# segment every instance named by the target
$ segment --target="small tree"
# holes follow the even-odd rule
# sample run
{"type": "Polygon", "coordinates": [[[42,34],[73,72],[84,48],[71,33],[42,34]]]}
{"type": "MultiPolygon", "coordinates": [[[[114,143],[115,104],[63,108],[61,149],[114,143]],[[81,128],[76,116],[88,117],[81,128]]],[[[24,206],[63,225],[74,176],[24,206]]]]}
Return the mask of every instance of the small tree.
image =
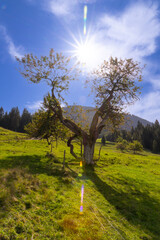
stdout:
{"type": "Polygon", "coordinates": [[[104,147],[106,143],[106,142],[104,134],[101,139],[101,142],[104,147]]]}
{"type": "Polygon", "coordinates": [[[41,109],[33,115],[33,119],[31,123],[30,123],[25,127],[25,131],[32,137],[43,139],[46,139],[48,143],[51,147],[51,151],[52,153],[53,144],[52,146],[53,141],[56,141],[56,146],[57,148],[58,139],[65,140],[66,138],[67,133],[67,129],[64,126],[54,114],[50,112],[46,111],[45,111],[41,109]]]}
{"type": "Polygon", "coordinates": [[[122,152],[127,149],[128,143],[128,142],[121,137],[118,137],[117,141],[116,148],[122,151],[122,152]]]}
{"type": "Polygon", "coordinates": [[[55,54],[52,48],[49,55],[49,57],[43,56],[39,58],[32,54],[28,54],[21,59],[17,59],[23,67],[21,71],[23,76],[32,82],[37,83],[43,80],[51,87],[51,93],[48,93],[47,98],[50,104],[48,105],[50,110],[59,118],[60,122],[70,130],[73,134],[68,140],[67,144],[70,148],[70,151],[73,156],[77,157],[73,150],[72,140],[78,137],[82,138],[84,149],[84,159],[87,164],[94,164],[93,160],[95,144],[98,137],[102,130],[106,125],[108,123],[109,128],[119,125],[123,117],[122,111],[124,106],[133,102],[138,99],[139,89],[135,81],[141,81],[141,69],[138,63],[133,61],[132,59],[121,60],[110,58],[109,62],[105,61],[100,68],[94,71],[91,78],[88,82],[92,85],[92,93],[94,94],[95,104],[95,112],[88,132],[73,121],[65,116],[60,103],[65,102],[64,95],[69,86],[69,83],[77,77],[77,73],[74,64],[72,68],[72,63],[69,58],[66,57],[61,54],[55,54]]]}
{"type": "Polygon", "coordinates": [[[143,151],[143,147],[141,143],[139,141],[135,140],[136,141],[132,141],[134,142],[129,144],[129,149],[133,151],[135,155],[136,152],[139,152],[143,151]]]}

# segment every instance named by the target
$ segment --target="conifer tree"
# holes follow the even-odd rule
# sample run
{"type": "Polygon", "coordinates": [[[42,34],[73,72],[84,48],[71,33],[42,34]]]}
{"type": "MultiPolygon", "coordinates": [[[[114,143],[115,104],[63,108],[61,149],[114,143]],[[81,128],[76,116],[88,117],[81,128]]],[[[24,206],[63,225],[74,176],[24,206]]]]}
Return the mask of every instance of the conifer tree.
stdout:
{"type": "Polygon", "coordinates": [[[160,150],[158,147],[158,144],[156,140],[154,138],[152,148],[153,153],[158,153],[160,150]]]}
{"type": "Polygon", "coordinates": [[[104,134],[101,139],[101,142],[104,147],[106,143],[106,142],[104,134]]]}

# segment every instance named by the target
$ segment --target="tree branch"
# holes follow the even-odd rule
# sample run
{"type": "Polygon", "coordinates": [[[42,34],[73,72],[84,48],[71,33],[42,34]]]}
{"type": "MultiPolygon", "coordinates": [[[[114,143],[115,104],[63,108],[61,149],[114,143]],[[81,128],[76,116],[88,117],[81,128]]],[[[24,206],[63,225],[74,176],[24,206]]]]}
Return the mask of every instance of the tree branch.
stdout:
{"type": "Polygon", "coordinates": [[[92,120],[92,121],[89,131],[92,138],[94,137],[96,129],[98,122],[99,117],[101,117],[105,112],[106,107],[107,103],[109,103],[111,100],[113,96],[114,88],[110,91],[110,95],[109,96],[102,104],[98,109],[95,114],[92,120]]]}
{"type": "Polygon", "coordinates": [[[79,136],[76,134],[75,133],[72,137],[71,136],[67,142],[67,146],[70,147],[70,153],[77,159],[82,159],[80,158],[75,154],[73,150],[74,148],[73,144],[71,144],[72,140],[76,138],[77,137],[79,136]]]}
{"type": "Polygon", "coordinates": [[[54,94],[54,90],[52,87],[52,98],[53,100],[56,104],[56,106],[51,106],[53,111],[54,111],[54,112],[58,117],[62,123],[74,133],[79,136],[83,137],[88,138],[88,134],[83,130],[82,129],[82,128],[78,126],[71,120],[66,118],[64,119],[61,106],[60,105],[54,94]],[[58,109],[55,109],[56,108],[58,109]]]}

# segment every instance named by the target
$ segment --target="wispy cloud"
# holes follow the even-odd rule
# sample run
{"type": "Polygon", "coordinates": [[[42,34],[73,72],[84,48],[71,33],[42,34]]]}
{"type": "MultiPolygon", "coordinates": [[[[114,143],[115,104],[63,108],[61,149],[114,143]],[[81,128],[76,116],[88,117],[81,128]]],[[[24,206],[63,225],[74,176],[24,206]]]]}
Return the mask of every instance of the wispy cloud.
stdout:
{"type": "Polygon", "coordinates": [[[46,10],[52,13],[58,17],[66,17],[70,19],[74,18],[77,12],[75,11],[80,4],[90,4],[96,2],[97,0],[64,0],[43,0],[43,6],[45,9],[46,10]]]}
{"type": "Polygon", "coordinates": [[[160,90],[160,74],[156,75],[156,73],[153,77],[151,74],[147,74],[149,75],[146,77],[148,82],[152,85],[152,90],[155,91],[160,90]]]}
{"type": "Polygon", "coordinates": [[[114,16],[105,14],[98,20],[97,29],[95,38],[98,45],[100,46],[101,56],[105,59],[110,56],[125,57],[129,58],[132,57],[135,59],[141,60],[144,57],[150,55],[155,52],[157,47],[156,42],[156,38],[160,36],[160,21],[158,17],[158,6],[154,3],[151,7],[146,3],[135,3],[135,4],[126,9],[122,14],[118,16],[114,16]]]}
{"type": "Polygon", "coordinates": [[[147,94],[140,99],[140,101],[138,101],[132,106],[128,107],[128,111],[133,114],[141,117],[148,120],[153,122],[159,117],[158,121],[159,120],[160,122],[160,91],[154,91],[156,92],[151,92],[147,94]]]}
{"type": "Polygon", "coordinates": [[[74,12],[75,11],[73,11],[76,6],[77,6],[78,2],[78,0],[47,0],[49,1],[44,0],[43,2],[43,6],[45,9],[46,10],[50,12],[59,17],[61,17],[70,16],[70,18],[72,13],[72,17],[74,12]]]}
{"type": "Polygon", "coordinates": [[[0,32],[7,45],[8,52],[13,59],[15,59],[15,57],[22,58],[24,54],[24,48],[21,46],[15,46],[14,42],[13,41],[9,35],[8,34],[6,28],[2,25],[0,25],[0,32]]]}
{"type": "Polygon", "coordinates": [[[26,105],[27,108],[32,111],[36,111],[36,110],[40,109],[40,108],[42,105],[42,101],[40,100],[33,102],[28,102],[26,105]]]}
{"type": "MultiPolygon", "coordinates": [[[[158,8],[157,4],[150,5],[146,2],[139,3],[135,3],[131,5],[123,12],[117,16],[113,15],[105,14],[98,19],[95,34],[93,37],[93,40],[96,47],[96,61],[95,65],[100,64],[104,59],[108,59],[110,56],[122,58],[132,58],[144,63],[146,62],[145,57],[149,56],[157,51],[158,48],[157,43],[157,39],[160,35],[160,22],[158,8]]],[[[151,87],[150,92],[141,96],[141,99],[131,106],[129,106],[128,111],[134,114],[142,117],[146,119],[151,121],[155,121],[157,117],[160,113],[160,75],[155,76],[154,73],[151,74],[148,67],[145,74],[145,81],[150,83],[151,87]]]]}

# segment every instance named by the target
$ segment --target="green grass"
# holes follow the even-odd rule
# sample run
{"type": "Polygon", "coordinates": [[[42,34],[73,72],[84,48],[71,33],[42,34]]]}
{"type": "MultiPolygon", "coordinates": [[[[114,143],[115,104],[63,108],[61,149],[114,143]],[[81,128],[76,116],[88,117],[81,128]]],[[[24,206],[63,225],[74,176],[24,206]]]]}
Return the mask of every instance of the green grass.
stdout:
{"type": "MultiPolygon", "coordinates": [[[[79,163],[71,156],[65,143],[59,143],[58,148],[53,148],[54,156],[47,155],[49,148],[46,142],[41,140],[29,140],[27,135],[16,133],[0,128],[0,236],[0,240],[26,239],[29,240],[33,239],[38,240],[44,239],[105,240],[113,239],[116,240],[126,239],[143,240],[160,240],[160,155],[152,154],[144,150],[141,154],[135,154],[128,152],[122,153],[116,149],[114,144],[108,142],[101,152],[101,157],[94,169],[90,167],[80,168],[79,163]],[[80,215],[80,192],[82,184],[84,184],[84,194],[83,215],[80,215]],[[66,168],[64,173],[62,167],[64,149],[66,152],[66,168]]],[[[95,158],[98,158],[99,142],[97,142],[95,153],[95,158]]],[[[75,143],[75,151],[80,155],[80,147],[75,143]]]]}

